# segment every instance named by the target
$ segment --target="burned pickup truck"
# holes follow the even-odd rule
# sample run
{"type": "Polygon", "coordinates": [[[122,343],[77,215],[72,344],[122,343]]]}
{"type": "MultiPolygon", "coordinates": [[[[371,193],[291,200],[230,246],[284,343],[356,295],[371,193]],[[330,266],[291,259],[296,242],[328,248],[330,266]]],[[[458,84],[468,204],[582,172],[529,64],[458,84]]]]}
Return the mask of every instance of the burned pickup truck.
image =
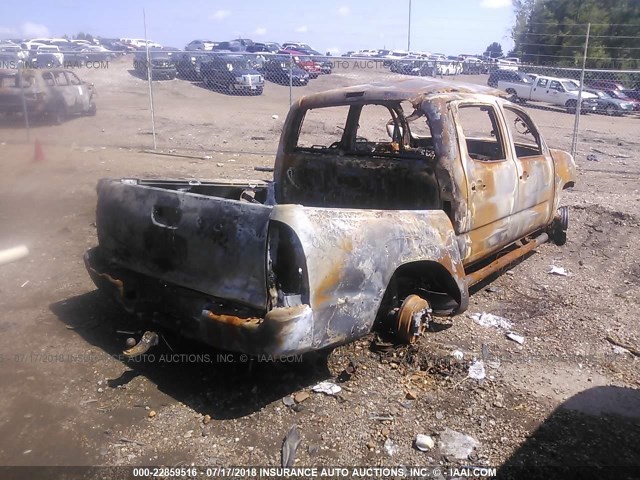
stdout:
{"type": "Polygon", "coordinates": [[[548,240],[564,244],[568,222],[567,207],[560,207],[562,190],[575,184],[575,164],[570,154],[549,148],[528,113],[491,88],[429,79],[409,79],[395,83],[354,86],[303,97],[292,106],[283,128],[275,163],[273,182],[193,181],[125,179],[103,179],[98,184],[97,227],[99,246],[86,252],[85,263],[98,288],[111,293],[124,308],[159,326],[223,349],[253,354],[286,355],[322,349],[354,340],[379,326],[407,343],[418,337],[434,315],[452,316],[467,309],[469,288],[548,240]]]}

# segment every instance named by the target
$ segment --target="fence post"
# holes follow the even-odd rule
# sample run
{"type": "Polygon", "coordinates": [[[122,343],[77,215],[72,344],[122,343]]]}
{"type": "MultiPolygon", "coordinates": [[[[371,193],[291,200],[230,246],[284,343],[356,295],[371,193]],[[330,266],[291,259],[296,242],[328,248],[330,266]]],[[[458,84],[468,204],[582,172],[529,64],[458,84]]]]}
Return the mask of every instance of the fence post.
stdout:
{"type": "Polygon", "coordinates": [[[150,63],[149,44],[148,45],[146,22],[146,15],[144,7],[143,9],[143,13],[144,35],[146,51],[146,60],[147,74],[149,93],[150,110],[151,114],[151,120],[153,143],[153,149],[156,150],[157,146],[155,126],[154,106],[153,102],[152,81],[152,71],[150,63]]]}
{"type": "Polygon", "coordinates": [[[289,72],[289,104],[291,107],[292,101],[292,89],[293,83],[292,79],[293,65],[293,54],[290,53],[289,72]]]}
{"type": "Polygon", "coordinates": [[[579,125],[581,109],[582,96],[583,90],[584,76],[586,64],[588,45],[589,41],[590,29],[590,23],[588,23],[587,28],[584,51],[583,55],[583,59],[581,71],[577,105],[575,115],[574,128],[571,149],[571,155],[575,158],[577,150],[579,125]]]}
{"type": "Polygon", "coordinates": [[[18,67],[18,81],[19,89],[21,93],[22,106],[24,119],[25,123],[26,133],[26,139],[28,143],[30,140],[30,126],[27,107],[26,106],[26,102],[24,94],[24,90],[22,72],[22,67],[20,64],[18,67]]]}

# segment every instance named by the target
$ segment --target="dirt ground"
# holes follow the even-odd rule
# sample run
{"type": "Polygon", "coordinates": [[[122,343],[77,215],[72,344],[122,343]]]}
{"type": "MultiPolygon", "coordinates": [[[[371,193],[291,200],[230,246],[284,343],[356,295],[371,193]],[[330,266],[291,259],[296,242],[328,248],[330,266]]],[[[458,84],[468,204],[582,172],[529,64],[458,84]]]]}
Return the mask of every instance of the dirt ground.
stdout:
{"type": "MultiPolygon", "coordinates": [[[[414,346],[378,351],[372,335],[336,349],[330,356],[287,362],[245,361],[238,356],[229,358],[196,343],[165,334],[153,361],[126,361],[120,355],[127,337],[140,335],[142,327],[97,291],[85,271],[81,255],[97,243],[94,219],[96,181],[101,177],[270,178],[254,166],[271,166],[289,103],[289,88],[268,83],[261,97],[228,96],[184,80],[156,82],[154,94],[159,150],[186,156],[163,156],[140,152],[152,147],[146,82],[130,74],[130,58],[112,62],[108,70],[79,72],[99,91],[97,116],[71,119],[58,127],[42,123],[33,127],[28,141],[22,126],[5,121],[0,126],[0,250],[25,243],[31,252],[27,258],[0,267],[0,465],[123,465],[280,466],[283,437],[296,424],[302,437],[295,466],[483,465],[499,468],[504,477],[529,478],[543,466],[568,467],[586,474],[601,466],[618,478],[640,478],[640,359],[627,350],[614,347],[607,337],[640,351],[640,262],[636,251],[640,220],[640,118],[582,117],[577,159],[578,183],[563,199],[570,209],[570,229],[566,246],[543,245],[532,255],[473,291],[468,313],[439,323],[414,346]],[[502,329],[477,325],[471,315],[486,311],[510,319],[513,331],[525,337],[523,346],[508,339],[502,329]],[[463,433],[478,441],[475,450],[463,460],[446,451],[447,429],[463,433]],[[335,380],[351,360],[358,368],[336,397],[310,391],[321,380],[335,380]],[[485,360],[487,378],[481,382],[465,377],[475,359],[485,360]],[[437,445],[425,453],[413,447],[417,434],[432,435],[437,445]],[[301,391],[311,395],[292,408],[282,399],[301,391]],[[45,159],[34,162],[34,139],[41,141],[45,159]],[[567,269],[569,277],[548,274],[551,264],[567,269]],[[462,360],[451,355],[457,349],[464,353],[462,360]]],[[[569,149],[574,118],[564,112],[528,107],[551,147],[569,149]]],[[[338,71],[294,90],[294,95],[395,77],[385,71],[338,71]]],[[[486,76],[457,78],[483,84],[486,76]]],[[[544,478],[551,478],[560,470],[549,470],[544,478]]]]}

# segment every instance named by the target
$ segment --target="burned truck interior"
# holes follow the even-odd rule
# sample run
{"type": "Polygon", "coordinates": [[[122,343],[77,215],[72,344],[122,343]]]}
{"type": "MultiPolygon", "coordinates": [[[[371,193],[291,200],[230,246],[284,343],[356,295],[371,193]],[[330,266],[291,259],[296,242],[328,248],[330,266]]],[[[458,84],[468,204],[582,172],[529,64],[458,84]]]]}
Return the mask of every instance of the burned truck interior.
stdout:
{"type": "Polygon", "coordinates": [[[436,158],[427,116],[407,101],[390,101],[386,102],[348,105],[310,109],[300,118],[297,133],[286,147],[290,163],[281,180],[279,203],[294,203],[315,207],[388,209],[428,209],[439,208],[438,186],[434,170],[436,158]]]}

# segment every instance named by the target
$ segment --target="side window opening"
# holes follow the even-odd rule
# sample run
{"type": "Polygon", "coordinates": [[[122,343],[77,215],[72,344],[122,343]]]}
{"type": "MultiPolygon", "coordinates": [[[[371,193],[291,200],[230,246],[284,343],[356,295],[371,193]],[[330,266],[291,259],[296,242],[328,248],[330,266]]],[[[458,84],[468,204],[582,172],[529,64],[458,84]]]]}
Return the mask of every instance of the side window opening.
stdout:
{"type": "Polygon", "coordinates": [[[64,73],[65,72],[55,72],[54,75],[56,85],[61,86],[65,86],[69,85],[67,78],[64,73]]]}
{"type": "Polygon", "coordinates": [[[55,84],[53,74],[47,72],[42,74],[42,78],[43,78],[47,86],[54,86],[55,84]]]}
{"type": "Polygon", "coordinates": [[[542,147],[539,133],[530,118],[526,114],[505,106],[504,112],[508,128],[515,147],[517,158],[523,158],[542,155],[542,147]]]}
{"type": "Polygon", "coordinates": [[[498,161],[506,159],[504,148],[504,144],[499,124],[495,110],[492,106],[480,105],[461,105],[458,109],[457,119],[459,124],[462,128],[464,141],[469,155],[472,159],[482,161],[498,161]]]}

